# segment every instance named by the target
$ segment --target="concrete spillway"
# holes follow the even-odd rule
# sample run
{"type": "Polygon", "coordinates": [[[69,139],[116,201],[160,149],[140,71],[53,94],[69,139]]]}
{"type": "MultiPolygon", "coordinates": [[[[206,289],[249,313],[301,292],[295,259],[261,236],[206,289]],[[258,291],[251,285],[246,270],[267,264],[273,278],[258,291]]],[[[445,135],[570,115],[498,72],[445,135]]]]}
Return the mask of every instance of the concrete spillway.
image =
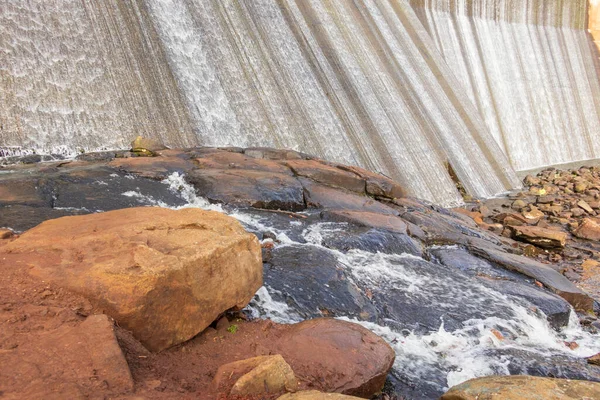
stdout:
{"type": "Polygon", "coordinates": [[[598,113],[598,77],[590,41],[585,32],[585,1],[556,2],[556,10],[541,6],[546,2],[386,0],[126,0],[31,0],[0,0],[0,148],[52,152],[124,147],[137,134],[158,138],[170,146],[271,146],[292,148],[331,160],[358,165],[387,174],[403,183],[411,194],[445,205],[461,201],[448,170],[448,163],[471,195],[489,196],[519,185],[513,170],[597,157],[598,113]]]}

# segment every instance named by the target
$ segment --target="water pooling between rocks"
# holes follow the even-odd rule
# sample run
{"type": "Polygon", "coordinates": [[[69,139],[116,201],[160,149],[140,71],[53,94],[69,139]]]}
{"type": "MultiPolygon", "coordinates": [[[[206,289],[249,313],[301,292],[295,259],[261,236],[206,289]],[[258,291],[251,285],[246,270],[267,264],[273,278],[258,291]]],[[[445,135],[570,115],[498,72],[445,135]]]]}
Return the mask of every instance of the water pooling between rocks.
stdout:
{"type": "MultiPolygon", "coordinates": [[[[371,211],[329,211],[296,203],[303,211],[294,213],[252,208],[240,202],[237,207],[214,204],[215,198],[226,196],[217,185],[199,185],[200,178],[217,176],[205,157],[204,169],[185,167],[187,155],[176,159],[175,171],[167,157],[119,161],[119,168],[102,162],[15,167],[10,173],[2,174],[2,189],[19,187],[20,191],[3,200],[0,225],[25,230],[47,218],[143,205],[170,207],[201,207],[225,212],[239,220],[262,241],[265,283],[247,310],[250,315],[270,318],[277,322],[292,322],[319,316],[329,316],[358,322],[382,336],[394,347],[397,356],[388,391],[412,398],[435,398],[453,385],[475,376],[491,374],[524,374],[600,380],[600,373],[582,358],[600,351],[598,335],[583,331],[568,304],[561,298],[532,284],[532,280],[514,272],[510,272],[473,255],[466,248],[474,241],[483,249],[501,242],[449,211],[408,199],[397,202],[403,207],[392,208],[392,203],[378,202],[366,196],[353,194],[328,186],[317,187],[316,181],[296,183],[296,176],[282,167],[277,173],[302,190],[310,187],[313,201],[328,190],[337,192],[337,206],[342,198],[346,208],[359,204],[371,211]],[[426,218],[437,221],[438,236],[418,230],[425,226],[426,218]],[[577,342],[579,347],[572,351],[564,342],[577,342]],[[392,212],[400,213],[403,219],[393,216],[392,212]],[[197,194],[207,194],[211,202],[197,194]],[[155,180],[140,177],[141,172],[155,180]],[[377,215],[380,225],[373,224],[377,215]],[[358,204],[349,200],[361,198],[358,204]]],[[[264,160],[243,160],[230,168],[253,168],[255,177],[268,163],[264,160]]],[[[296,199],[296,192],[282,192],[289,199],[296,199]]],[[[313,174],[314,179],[328,180],[323,175],[313,174]]],[[[236,172],[236,176],[251,175],[247,172],[236,172]]],[[[318,202],[326,204],[326,197],[321,197],[318,202]]]]}

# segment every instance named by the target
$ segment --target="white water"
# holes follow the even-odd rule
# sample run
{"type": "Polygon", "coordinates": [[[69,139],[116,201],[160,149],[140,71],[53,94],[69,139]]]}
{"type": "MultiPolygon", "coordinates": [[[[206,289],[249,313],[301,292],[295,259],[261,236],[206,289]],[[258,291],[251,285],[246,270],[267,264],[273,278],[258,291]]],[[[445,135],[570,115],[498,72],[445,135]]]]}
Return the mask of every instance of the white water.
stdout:
{"type": "MultiPolygon", "coordinates": [[[[288,229],[279,229],[271,225],[267,217],[259,217],[234,209],[226,213],[236,218],[250,231],[259,232],[272,231],[278,239],[274,246],[315,246],[334,255],[347,272],[346,277],[360,287],[387,294],[389,301],[394,301],[393,296],[404,296],[414,302],[424,304],[433,303],[434,308],[453,313],[461,311],[481,315],[463,322],[461,328],[452,331],[444,329],[444,319],[440,319],[437,328],[427,333],[418,333],[401,327],[403,321],[382,320],[377,323],[356,320],[342,315],[336,317],[358,323],[380,335],[393,347],[396,353],[395,371],[402,376],[414,382],[428,382],[440,391],[474,377],[496,374],[509,374],[510,357],[490,354],[490,350],[520,349],[547,357],[551,355],[566,355],[576,357],[586,357],[600,352],[600,336],[583,331],[573,311],[568,326],[557,332],[548,325],[545,315],[538,310],[534,311],[529,303],[515,297],[505,295],[462,275],[443,275],[443,266],[429,264],[417,257],[405,254],[395,255],[352,250],[345,253],[323,247],[323,239],[340,234],[345,225],[330,223],[309,224],[300,219],[290,223],[290,229],[301,229],[301,239],[291,240],[288,229]],[[563,342],[575,342],[580,346],[574,350],[569,349],[563,342]],[[499,340],[493,333],[493,329],[501,332],[505,339],[499,340]]],[[[302,320],[301,315],[289,305],[279,299],[285,298],[285,294],[269,288],[267,281],[246,310],[255,317],[269,318],[279,323],[293,323],[302,320]]],[[[181,175],[174,173],[163,182],[189,203],[182,207],[195,207],[225,212],[221,206],[212,204],[196,195],[192,186],[187,184],[181,175]]],[[[157,200],[150,198],[139,199],[144,204],[161,204],[157,200]]],[[[130,192],[123,195],[131,196],[130,192]]]]}
{"type": "Polygon", "coordinates": [[[0,64],[0,147],[23,153],[33,150],[66,154],[101,148],[126,148],[130,140],[138,134],[153,137],[173,146],[198,145],[272,146],[296,149],[333,161],[363,166],[397,179],[414,196],[448,205],[462,202],[445,165],[449,162],[469,193],[476,196],[488,196],[519,186],[513,170],[458,81],[454,77],[407,1],[251,0],[204,1],[200,0],[108,0],[103,2],[59,0],[0,0],[0,53],[7,62],[0,64]]]}
{"type": "Polygon", "coordinates": [[[587,0],[520,1],[500,0],[481,1],[411,0],[420,18],[429,31],[435,45],[460,81],[473,104],[477,106],[489,130],[508,156],[515,170],[526,170],[544,166],[598,158],[600,154],[600,89],[597,66],[593,62],[599,56],[585,28],[587,0]]]}

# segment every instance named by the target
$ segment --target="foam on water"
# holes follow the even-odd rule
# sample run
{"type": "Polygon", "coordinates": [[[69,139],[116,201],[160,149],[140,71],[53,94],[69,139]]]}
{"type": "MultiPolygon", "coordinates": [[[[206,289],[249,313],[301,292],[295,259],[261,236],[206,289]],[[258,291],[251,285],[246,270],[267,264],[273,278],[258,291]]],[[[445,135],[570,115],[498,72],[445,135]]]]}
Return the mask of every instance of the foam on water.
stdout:
{"type": "MultiPolygon", "coordinates": [[[[357,286],[393,296],[404,296],[411,301],[424,303],[435,301],[435,308],[454,312],[459,308],[478,317],[465,319],[458,329],[448,330],[442,316],[436,329],[423,333],[402,326],[402,321],[382,320],[377,323],[358,320],[342,315],[336,316],[341,319],[361,324],[384,338],[396,351],[395,373],[413,381],[426,382],[441,391],[471,378],[495,374],[510,374],[511,357],[494,354],[491,350],[522,350],[531,354],[587,357],[600,352],[600,337],[589,333],[581,328],[575,312],[571,312],[569,325],[558,332],[550,327],[544,314],[521,299],[498,292],[462,275],[444,274],[442,266],[429,263],[414,255],[371,253],[355,249],[344,253],[321,246],[325,238],[333,236],[344,230],[345,223],[317,223],[306,226],[302,231],[301,240],[294,240],[283,230],[271,226],[268,219],[239,210],[225,210],[197,196],[192,186],[186,183],[182,175],[175,173],[163,181],[189,203],[183,207],[196,207],[224,212],[240,221],[249,231],[259,232],[272,231],[278,236],[274,246],[315,246],[334,255],[357,286]],[[564,342],[575,342],[580,346],[573,350],[565,346],[564,342]],[[500,332],[503,338],[498,338],[494,332],[500,332]]],[[[275,294],[282,298],[281,293],[269,287],[267,282],[258,292],[246,310],[251,316],[271,319],[279,323],[295,323],[302,319],[292,306],[274,298],[275,294]]],[[[293,229],[302,228],[305,224],[302,220],[293,222],[293,229]]]]}

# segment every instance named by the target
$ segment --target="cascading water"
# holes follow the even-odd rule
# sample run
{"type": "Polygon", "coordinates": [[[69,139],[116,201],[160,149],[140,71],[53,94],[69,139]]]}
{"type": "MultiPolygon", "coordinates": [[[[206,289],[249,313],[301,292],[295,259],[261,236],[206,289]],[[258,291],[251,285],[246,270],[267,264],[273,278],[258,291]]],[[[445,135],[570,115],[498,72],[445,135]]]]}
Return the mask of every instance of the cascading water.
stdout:
{"type": "MultiPolygon", "coordinates": [[[[587,365],[583,358],[600,352],[599,335],[586,332],[580,326],[575,313],[571,312],[568,325],[556,330],[550,326],[543,312],[520,293],[511,295],[464,270],[482,267],[460,263],[458,267],[435,257],[429,262],[415,254],[421,251],[409,244],[405,251],[381,252],[366,251],[358,246],[341,251],[331,244],[349,229],[346,223],[316,222],[310,218],[291,221],[288,215],[244,209],[240,210],[213,204],[197,196],[193,187],[186,183],[182,175],[175,173],[164,181],[186,204],[174,207],[198,207],[227,213],[259,236],[268,231],[276,242],[269,238],[262,241],[274,244],[273,251],[280,255],[290,254],[291,258],[282,260],[285,270],[281,276],[277,274],[277,266],[265,266],[265,287],[261,288],[246,310],[255,317],[267,317],[279,323],[291,323],[325,314],[359,323],[384,337],[396,351],[396,360],[392,374],[397,393],[413,398],[436,398],[449,387],[475,377],[496,374],[538,374],[600,381],[600,373],[587,365]],[[361,304],[355,295],[367,292],[373,301],[361,304]],[[327,270],[330,262],[337,278],[328,281],[327,270]],[[563,342],[577,342],[578,347],[572,350],[563,342]],[[302,281],[295,282],[295,268],[302,281]],[[325,279],[313,281],[314,275],[325,279]],[[300,258],[310,259],[304,265],[300,258]]],[[[490,275],[497,274],[501,282],[507,282],[514,278],[511,272],[495,268],[480,260],[486,271],[478,270],[478,274],[490,275]]],[[[125,192],[125,196],[138,198],[141,204],[170,206],[142,192],[125,192]]],[[[460,249],[456,246],[429,248],[431,254],[449,254],[460,249]]],[[[526,288],[520,285],[518,292],[526,288]]]]}
{"type": "Polygon", "coordinates": [[[460,80],[473,104],[477,106],[489,130],[508,156],[515,170],[527,170],[545,166],[599,158],[600,154],[600,82],[598,78],[598,51],[586,32],[587,0],[561,0],[553,1],[529,0],[518,1],[504,0],[475,1],[461,0],[412,0],[410,1],[446,62],[460,80]]]}
{"type": "Polygon", "coordinates": [[[410,194],[439,203],[450,204],[461,202],[448,170],[448,162],[469,193],[486,197],[519,185],[503,152],[488,133],[480,116],[434,47],[427,32],[408,4],[399,0],[377,1],[213,1],[183,0],[75,1],[64,0],[23,2],[4,0],[0,1],[0,48],[6,61],[0,66],[2,95],[0,106],[0,147],[22,146],[50,152],[60,146],[67,150],[125,146],[128,139],[138,134],[156,137],[173,146],[196,144],[248,146],[259,145],[293,148],[331,160],[363,166],[384,173],[403,183],[410,194]]]}

